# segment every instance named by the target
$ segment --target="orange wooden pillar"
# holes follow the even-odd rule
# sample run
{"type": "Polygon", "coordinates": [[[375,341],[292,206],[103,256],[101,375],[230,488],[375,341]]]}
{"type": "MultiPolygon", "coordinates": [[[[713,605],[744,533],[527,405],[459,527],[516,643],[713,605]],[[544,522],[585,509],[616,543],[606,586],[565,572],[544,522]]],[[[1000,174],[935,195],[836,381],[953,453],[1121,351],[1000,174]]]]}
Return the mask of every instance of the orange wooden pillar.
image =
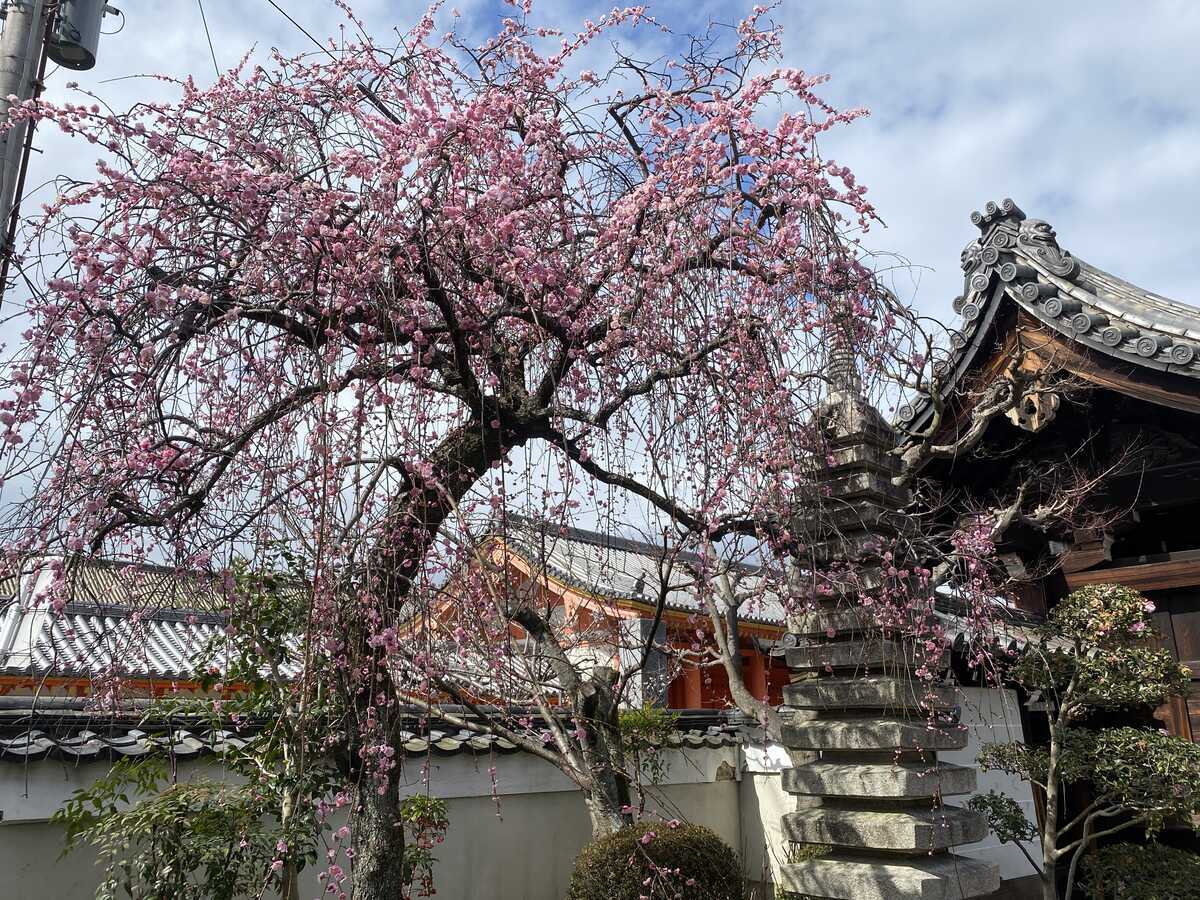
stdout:
{"type": "Polygon", "coordinates": [[[698,709],[703,708],[701,671],[698,667],[688,666],[683,669],[684,687],[684,709],[698,709]]]}
{"type": "Polygon", "coordinates": [[[746,687],[756,699],[766,700],[768,696],[768,685],[766,668],[762,654],[751,648],[748,652],[743,650],[743,677],[746,687]]]}

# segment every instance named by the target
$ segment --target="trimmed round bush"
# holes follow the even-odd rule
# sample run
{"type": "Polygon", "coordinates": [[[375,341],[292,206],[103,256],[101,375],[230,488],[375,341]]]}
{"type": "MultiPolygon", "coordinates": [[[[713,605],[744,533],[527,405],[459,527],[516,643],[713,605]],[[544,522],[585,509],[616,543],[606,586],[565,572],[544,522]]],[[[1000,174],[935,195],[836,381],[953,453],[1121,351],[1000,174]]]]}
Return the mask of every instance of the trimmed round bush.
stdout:
{"type": "Polygon", "coordinates": [[[1200,856],[1195,853],[1158,844],[1141,845],[1117,844],[1101,848],[1086,862],[1085,885],[1094,900],[1196,900],[1200,895],[1200,856]]]}
{"type": "Polygon", "coordinates": [[[715,833],[705,826],[674,822],[644,822],[628,826],[613,834],[596,840],[583,849],[577,858],[566,900],[710,900],[741,900],[742,888],[739,860],[735,852],[715,833]]]}

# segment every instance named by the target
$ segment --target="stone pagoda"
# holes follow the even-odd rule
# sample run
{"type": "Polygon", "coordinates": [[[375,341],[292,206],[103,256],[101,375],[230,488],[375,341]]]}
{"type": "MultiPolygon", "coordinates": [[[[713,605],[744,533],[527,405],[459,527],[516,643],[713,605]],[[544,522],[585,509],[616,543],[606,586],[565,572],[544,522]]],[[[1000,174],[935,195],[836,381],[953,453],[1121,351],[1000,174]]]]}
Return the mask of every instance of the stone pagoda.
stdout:
{"type": "Polygon", "coordinates": [[[857,599],[881,586],[880,544],[903,534],[905,521],[897,514],[908,504],[907,492],[892,482],[897,469],[894,432],[864,395],[848,341],[836,341],[830,359],[830,394],[820,413],[828,443],[827,490],[818,513],[799,525],[811,538],[814,564],[825,573],[832,593],[822,596],[816,610],[790,619],[785,654],[793,679],[784,692],[782,741],[791,753],[793,767],[783,773],[783,787],[797,797],[796,810],[784,816],[783,832],[795,846],[794,862],[783,866],[781,888],[806,897],[851,900],[950,900],[987,895],[999,888],[998,866],[952,854],[952,847],[981,840],[987,831],[983,816],[952,804],[952,798],[975,791],[976,769],[938,762],[937,751],[963,749],[969,736],[957,722],[956,691],[948,686],[930,689],[913,677],[914,647],[879,628],[857,599]]]}

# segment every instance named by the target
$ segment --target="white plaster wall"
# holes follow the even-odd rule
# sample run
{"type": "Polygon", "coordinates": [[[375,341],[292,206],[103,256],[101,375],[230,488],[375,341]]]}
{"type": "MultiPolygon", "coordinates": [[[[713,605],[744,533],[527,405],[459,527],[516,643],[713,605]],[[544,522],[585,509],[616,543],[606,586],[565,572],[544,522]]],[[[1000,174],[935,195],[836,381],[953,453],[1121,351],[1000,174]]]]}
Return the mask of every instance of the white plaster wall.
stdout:
{"type": "Polygon", "coordinates": [[[742,825],[742,842],[740,849],[747,878],[754,883],[777,884],[780,867],[787,862],[787,844],[782,833],[782,816],[796,809],[796,798],[782,790],[780,774],[767,772],[744,772],[741,784],[739,806],[742,825]]]}
{"type": "MultiPolygon", "coordinates": [[[[939,757],[948,762],[963,765],[973,765],[982,744],[1023,740],[1023,734],[1017,697],[1014,691],[982,688],[960,688],[961,721],[968,726],[969,740],[964,750],[940,753],[939,757]]],[[[1001,845],[990,833],[982,842],[955,849],[956,853],[969,857],[984,858],[999,863],[1002,879],[1024,878],[1035,873],[1025,856],[1013,845],[1001,845]]],[[[986,794],[990,789],[1007,794],[1020,803],[1029,821],[1036,824],[1031,786],[1015,777],[1004,773],[979,771],[976,793],[986,794]]],[[[1025,847],[1036,860],[1041,853],[1034,844],[1028,842],[1025,847]]],[[[956,805],[966,805],[970,797],[954,797],[949,800],[956,805]]]]}
{"type": "MultiPolygon", "coordinates": [[[[440,861],[435,882],[439,896],[469,900],[561,900],[566,891],[575,857],[590,838],[590,825],[578,792],[545,792],[504,797],[498,806],[490,797],[458,798],[449,801],[450,826],[445,843],[435,850],[440,861]]],[[[738,782],[731,781],[705,785],[668,785],[661,790],[655,802],[666,818],[676,817],[709,826],[735,847],[741,842],[736,818],[738,782]]]]}
{"type": "MultiPolygon", "coordinates": [[[[472,900],[561,900],[575,856],[589,838],[589,824],[581,799],[569,781],[550,765],[526,754],[475,757],[459,754],[406,760],[399,777],[405,794],[428,790],[448,800],[450,827],[445,843],[439,847],[438,896],[472,900]],[[493,798],[492,765],[498,799],[493,798]]],[[[678,818],[710,826],[742,855],[747,874],[752,881],[772,882],[786,852],[779,820],[796,802],[780,788],[779,771],[789,763],[781,747],[748,747],[742,756],[732,747],[672,753],[665,785],[650,792],[650,806],[666,818],[678,818]]],[[[79,851],[60,863],[61,832],[45,821],[75,789],[90,783],[108,768],[103,762],[79,766],[44,760],[27,766],[0,760],[0,870],[3,874],[2,900],[90,900],[97,878],[90,851],[79,851]]],[[[962,717],[970,730],[966,749],[941,755],[948,761],[971,766],[981,743],[1022,738],[1016,695],[1009,691],[964,689],[962,717]]],[[[991,837],[957,852],[999,861],[1004,879],[1030,875],[1030,865],[1015,847],[1001,846],[991,837]]],[[[1033,822],[1032,796],[1027,785],[1005,775],[980,772],[979,791],[1002,790],[1020,801],[1033,822]]],[[[181,778],[219,775],[219,763],[211,760],[180,763],[181,778]]],[[[305,896],[322,896],[314,877],[305,896]]]]}
{"type": "MultiPolygon", "coordinates": [[[[428,790],[447,799],[450,825],[445,842],[435,850],[440,861],[435,878],[439,896],[476,900],[562,900],[576,855],[590,837],[590,825],[581,797],[568,780],[547,763],[523,754],[475,757],[460,754],[406,762],[401,775],[403,793],[428,790]],[[496,766],[496,798],[489,766],[496,766]]],[[[94,852],[85,848],[60,861],[62,830],[45,821],[76,789],[88,785],[108,769],[103,762],[78,766],[43,760],[27,766],[0,760],[0,807],[5,813],[0,829],[0,872],[4,873],[0,895],[3,900],[91,900],[98,878],[94,852]]],[[[649,792],[648,807],[665,819],[676,818],[709,826],[735,849],[742,845],[738,805],[737,749],[727,747],[671,753],[665,784],[649,792]]],[[[180,763],[179,778],[219,777],[221,768],[211,759],[180,763]]],[[[324,896],[314,869],[303,888],[306,899],[324,896]]]]}
{"type": "Polygon", "coordinates": [[[62,845],[62,828],[44,823],[25,823],[18,825],[0,824],[0,870],[3,874],[3,886],[0,893],[6,900],[92,900],[100,875],[95,866],[96,854],[89,846],[60,860],[62,845]]]}
{"type": "Polygon", "coordinates": [[[792,765],[786,749],[776,744],[745,744],[742,756],[743,771],[739,799],[739,814],[742,825],[742,844],[738,849],[742,856],[744,869],[749,880],[761,885],[777,884],[781,865],[786,864],[788,847],[782,832],[782,816],[796,809],[796,798],[782,790],[780,772],[792,765]]]}

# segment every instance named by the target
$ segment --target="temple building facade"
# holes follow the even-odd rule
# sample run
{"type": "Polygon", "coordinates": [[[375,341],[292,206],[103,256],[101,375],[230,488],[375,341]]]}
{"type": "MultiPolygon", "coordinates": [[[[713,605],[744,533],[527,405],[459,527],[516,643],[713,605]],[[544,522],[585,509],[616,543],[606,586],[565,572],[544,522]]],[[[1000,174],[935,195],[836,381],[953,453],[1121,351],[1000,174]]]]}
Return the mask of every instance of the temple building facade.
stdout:
{"type": "MultiPolygon", "coordinates": [[[[1089,584],[1115,582],[1145,593],[1156,604],[1155,623],[1166,644],[1200,683],[1200,308],[1153,294],[1089,263],[1062,247],[1049,223],[1027,217],[1010,199],[972,214],[981,234],[963,250],[964,293],[954,304],[962,318],[948,354],[938,361],[940,403],[923,397],[899,410],[899,438],[928,431],[943,446],[977,428],[979,440],[964,454],[929,461],[922,473],[941,487],[952,508],[998,507],[1026,485],[1032,510],[1040,503],[1079,504],[1065,516],[1069,525],[1042,530],[1033,516],[1009,529],[1000,548],[1021,605],[1041,614],[1072,589],[1089,584]],[[1005,414],[985,419],[979,409],[1006,394],[1010,402],[1005,414]]],[[[1158,712],[1163,723],[1172,733],[1200,741],[1200,690],[1158,712]]]]}
{"type": "MultiPolygon", "coordinates": [[[[830,485],[834,497],[855,509],[860,528],[843,530],[823,555],[858,572],[860,584],[879,563],[868,548],[899,533],[887,516],[909,508],[940,520],[946,534],[966,519],[1006,523],[997,536],[1003,582],[1025,614],[1042,616],[1073,589],[1087,584],[1118,583],[1141,591],[1154,602],[1161,641],[1200,679],[1200,311],[1141,289],[1072,255],[1047,222],[1028,218],[1010,199],[971,215],[980,233],[963,251],[964,293],[953,303],[962,320],[917,396],[901,407],[890,424],[863,397],[850,367],[831,364],[830,485]],[[897,477],[901,462],[919,477],[897,477]]],[[[952,899],[989,895],[1000,887],[995,865],[956,852],[984,838],[985,822],[954,800],[975,790],[978,776],[970,766],[947,766],[938,754],[966,746],[956,692],[918,697],[912,643],[872,627],[858,605],[862,589],[827,599],[826,608],[789,624],[787,661],[797,677],[785,692],[783,740],[793,756],[783,784],[797,796],[797,808],[782,819],[786,835],[809,853],[783,870],[783,885],[805,896],[849,900],[907,898],[952,899]]],[[[1200,739],[1200,691],[1157,710],[1162,727],[1179,736],[1200,739]]],[[[1024,715],[1028,740],[1045,738],[1024,715]]],[[[1068,797],[1063,819],[1086,798],[1068,797]]]]}

